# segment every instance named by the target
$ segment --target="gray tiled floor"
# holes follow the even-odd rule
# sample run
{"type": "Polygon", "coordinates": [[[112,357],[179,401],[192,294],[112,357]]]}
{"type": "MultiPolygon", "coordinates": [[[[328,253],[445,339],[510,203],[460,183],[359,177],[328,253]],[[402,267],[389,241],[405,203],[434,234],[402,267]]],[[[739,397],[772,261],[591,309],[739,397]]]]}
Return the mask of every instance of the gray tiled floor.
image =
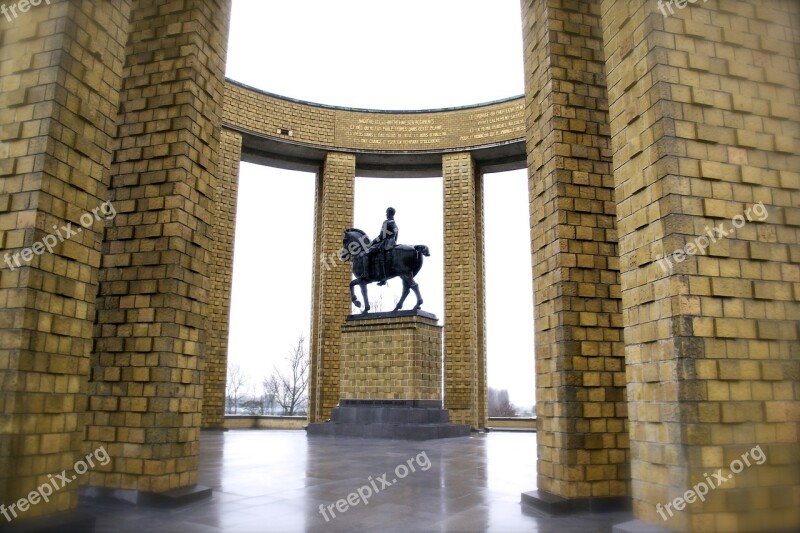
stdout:
{"type": "Polygon", "coordinates": [[[123,504],[90,502],[82,506],[98,516],[98,532],[135,532],[140,533],[185,532],[349,531],[412,532],[422,531],[579,532],[610,531],[610,525],[631,519],[629,514],[577,515],[552,519],[519,504],[521,492],[535,489],[535,433],[496,432],[464,438],[417,442],[320,437],[307,437],[304,431],[268,431],[248,430],[202,434],[200,483],[214,488],[213,498],[176,509],[152,509],[123,504]],[[363,488],[367,504],[362,501],[340,513],[335,504],[366,485],[373,493],[370,497],[363,488]],[[320,505],[335,507],[326,511],[328,522],[320,513],[320,505]],[[387,488],[377,479],[386,472],[387,488]],[[407,473],[398,464],[409,468],[407,473]]]}

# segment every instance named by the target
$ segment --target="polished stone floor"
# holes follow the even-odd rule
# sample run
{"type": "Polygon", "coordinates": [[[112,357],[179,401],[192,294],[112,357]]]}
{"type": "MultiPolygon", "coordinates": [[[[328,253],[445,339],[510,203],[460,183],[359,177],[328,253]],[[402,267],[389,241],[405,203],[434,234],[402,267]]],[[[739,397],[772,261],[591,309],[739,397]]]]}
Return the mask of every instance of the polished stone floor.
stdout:
{"type": "Polygon", "coordinates": [[[200,483],[213,488],[213,498],[175,509],[145,508],[122,503],[83,502],[82,508],[97,515],[97,532],[177,533],[234,532],[364,531],[387,532],[461,531],[530,532],[581,532],[610,531],[610,526],[631,519],[628,513],[550,517],[520,504],[520,492],[535,489],[535,457],[536,437],[535,433],[507,432],[478,433],[471,437],[417,442],[305,436],[305,431],[243,430],[222,433],[203,433],[201,443],[200,483]]]}

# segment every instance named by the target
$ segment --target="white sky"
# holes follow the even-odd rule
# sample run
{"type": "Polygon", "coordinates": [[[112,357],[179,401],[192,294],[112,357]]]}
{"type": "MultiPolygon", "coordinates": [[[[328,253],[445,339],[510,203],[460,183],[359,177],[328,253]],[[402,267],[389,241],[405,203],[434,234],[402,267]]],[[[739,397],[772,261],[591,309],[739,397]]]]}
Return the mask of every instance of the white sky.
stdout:
{"type": "MultiPolygon", "coordinates": [[[[377,2],[365,0],[314,0],[294,1],[234,0],[226,75],[231,79],[274,93],[319,103],[373,109],[426,109],[474,104],[519,95],[524,91],[519,0],[377,2]]],[[[300,334],[308,336],[310,319],[314,182],[313,175],[242,163],[240,171],[228,364],[240,364],[254,385],[286,356],[300,334]],[[288,255],[270,241],[288,239],[296,244],[288,255]]],[[[526,174],[524,170],[485,176],[485,213],[488,383],[491,387],[508,389],[512,403],[529,410],[534,401],[533,320],[526,174]]],[[[443,319],[442,178],[408,179],[356,178],[354,224],[374,237],[379,230],[388,204],[396,208],[402,244],[428,244],[431,254],[417,278],[425,303],[422,307],[443,319]]],[[[369,286],[370,301],[382,298],[384,310],[390,310],[400,292],[400,281],[392,280],[387,287],[369,286]]],[[[413,308],[414,294],[410,294],[404,308],[413,308]]]]}

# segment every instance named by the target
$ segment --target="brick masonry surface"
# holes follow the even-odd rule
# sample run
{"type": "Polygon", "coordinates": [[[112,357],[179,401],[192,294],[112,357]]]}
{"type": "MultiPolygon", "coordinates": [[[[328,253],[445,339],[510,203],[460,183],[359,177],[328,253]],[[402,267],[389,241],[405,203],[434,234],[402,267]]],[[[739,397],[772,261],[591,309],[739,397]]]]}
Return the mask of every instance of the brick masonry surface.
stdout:
{"type": "Polygon", "coordinates": [[[486,393],[483,281],[483,252],[482,209],[475,207],[481,205],[483,181],[470,152],[443,155],[443,169],[445,306],[444,337],[444,370],[445,376],[444,407],[450,411],[450,419],[453,423],[468,424],[474,428],[485,426],[488,408],[486,393]]]}
{"type": "Polygon", "coordinates": [[[340,362],[339,358],[341,345],[340,330],[351,307],[349,285],[352,275],[352,264],[339,259],[338,254],[342,246],[344,228],[353,227],[353,200],[355,181],[355,155],[343,153],[329,153],[326,157],[323,169],[318,178],[316,190],[315,247],[313,309],[313,319],[310,344],[311,356],[309,394],[309,412],[312,423],[329,419],[331,409],[338,404],[340,389],[340,362]]]}
{"type": "Polygon", "coordinates": [[[229,80],[226,84],[224,122],[228,127],[265,136],[338,149],[363,150],[440,150],[501,143],[523,138],[525,134],[522,97],[499,102],[462,108],[423,112],[362,111],[314,104],[281,97],[250,88],[229,80]]]}
{"type": "MultiPolygon", "coordinates": [[[[84,227],[80,217],[107,201],[126,48],[130,2],[86,1],[82,10],[67,2],[43,4],[18,17],[12,24],[0,21],[0,246],[5,254],[22,254],[28,249],[29,260],[3,262],[0,279],[0,502],[8,506],[27,496],[32,489],[49,481],[48,475],[72,470],[75,461],[90,451],[85,440],[88,381],[103,232],[106,221],[95,220],[84,227]],[[70,231],[81,231],[53,247],[53,253],[44,253],[34,245],[71,223],[70,231]]],[[[23,512],[27,518],[76,507],[78,483],[73,483],[23,512]]]]}
{"type": "Polygon", "coordinates": [[[394,399],[441,400],[442,344],[442,328],[435,319],[419,316],[408,316],[391,318],[348,320],[341,328],[341,399],[394,399]]]}
{"type": "Polygon", "coordinates": [[[112,459],[108,465],[88,473],[90,484],[104,487],[159,492],[195,484],[203,394],[202,366],[206,348],[212,263],[215,203],[218,180],[225,53],[231,2],[225,0],[139,0],[132,9],[118,120],[119,142],[112,165],[110,197],[119,212],[105,236],[89,390],[89,422],[85,436],[90,450],[103,445],[112,459]]]}
{"type": "Polygon", "coordinates": [[[730,463],[758,444],[767,459],[763,464],[746,468],[723,487],[668,519],[669,528],[696,531],[761,531],[800,526],[800,455],[798,449],[800,350],[798,322],[800,315],[800,70],[798,66],[799,3],[791,1],[708,1],[664,16],[650,3],[603,0],[600,11],[605,53],[619,234],[619,251],[628,383],[633,502],[636,515],[652,523],[664,523],[656,510],[720,468],[727,472],[730,463]],[[658,261],[676,250],[686,250],[685,259],[668,265],[658,261]],[[712,226],[732,234],[698,241],[712,226]],[[764,205],[763,217],[752,215],[754,204],[764,205]]]}
{"type": "Polygon", "coordinates": [[[220,150],[221,160],[214,200],[215,218],[215,228],[213,232],[213,252],[211,256],[211,288],[210,292],[211,312],[207,326],[208,341],[206,347],[203,390],[203,427],[212,428],[219,428],[223,426],[227,365],[227,356],[231,293],[238,179],[242,140],[241,135],[228,129],[222,129],[220,150]]]}
{"type": "Polygon", "coordinates": [[[621,311],[616,234],[616,223],[601,31],[599,27],[599,4],[595,2],[526,2],[524,22],[526,48],[533,51],[526,59],[528,107],[528,149],[532,258],[534,284],[537,394],[538,489],[566,498],[622,496],[628,493],[628,449],[621,311]]]}

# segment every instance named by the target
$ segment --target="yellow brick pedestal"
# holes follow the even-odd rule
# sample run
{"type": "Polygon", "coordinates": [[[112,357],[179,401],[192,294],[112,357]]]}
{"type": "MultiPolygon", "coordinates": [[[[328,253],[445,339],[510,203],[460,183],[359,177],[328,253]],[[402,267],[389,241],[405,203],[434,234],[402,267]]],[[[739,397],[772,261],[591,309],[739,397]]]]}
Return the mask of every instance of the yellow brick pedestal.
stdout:
{"type": "Polygon", "coordinates": [[[420,311],[379,313],[349,316],[341,329],[341,399],[376,399],[441,400],[442,344],[442,329],[434,315],[420,311]]]}
{"type": "Polygon", "coordinates": [[[306,430],[310,436],[347,436],[417,440],[423,440],[467,436],[471,433],[469,425],[449,424],[449,412],[442,408],[441,394],[442,364],[442,329],[434,315],[421,311],[402,311],[348,316],[341,329],[340,376],[340,397],[338,406],[332,409],[330,422],[323,423],[311,423],[306,430]]]}

